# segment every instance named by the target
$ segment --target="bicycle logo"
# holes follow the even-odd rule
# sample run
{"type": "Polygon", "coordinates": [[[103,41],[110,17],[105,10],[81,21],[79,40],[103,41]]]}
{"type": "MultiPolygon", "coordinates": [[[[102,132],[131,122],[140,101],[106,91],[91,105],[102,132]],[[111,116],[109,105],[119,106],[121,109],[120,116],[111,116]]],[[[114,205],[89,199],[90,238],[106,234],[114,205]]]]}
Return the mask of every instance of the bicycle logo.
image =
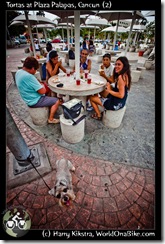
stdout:
{"type": "Polygon", "coordinates": [[[25,220],[23,220],[20,216],[19,218],[20,212],[17,212],[12,218],[12,220],[8,220],[6,224],[6,227],[9,229],[14,229],[12,228],[17,227],[21,230],[25,230],[26,228],[26,224],[25,220]]]}

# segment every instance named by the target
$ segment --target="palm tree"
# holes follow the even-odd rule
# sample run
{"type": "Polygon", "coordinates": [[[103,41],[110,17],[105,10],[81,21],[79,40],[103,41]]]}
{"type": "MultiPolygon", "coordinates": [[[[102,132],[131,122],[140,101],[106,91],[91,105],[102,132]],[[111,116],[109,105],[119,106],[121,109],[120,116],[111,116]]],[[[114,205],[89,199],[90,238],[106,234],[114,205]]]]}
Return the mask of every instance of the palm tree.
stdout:
{"type": "Polygon", "coordinates": [[[155,41],[155,21],[151,21],[153,22],[149,22],[146,27],[146,30],[144,32],[144,37],[148,39],[149,41],[150,39],[152,43],[153,42],[155,41]]]}

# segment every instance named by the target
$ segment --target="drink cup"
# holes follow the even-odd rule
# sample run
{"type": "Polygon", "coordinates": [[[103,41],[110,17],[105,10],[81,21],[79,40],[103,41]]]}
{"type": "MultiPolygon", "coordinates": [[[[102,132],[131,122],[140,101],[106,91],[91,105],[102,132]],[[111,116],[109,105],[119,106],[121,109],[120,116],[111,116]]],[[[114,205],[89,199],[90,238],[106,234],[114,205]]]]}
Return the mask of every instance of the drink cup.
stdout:
{"type": "Polygon", "coordinates": [[[80,85],[80,79],[77,79],[76,81],[76,85],[80,85]]]}
{"type": "Polygon", "coordinates": [[[80,78],[83,79],[84,78],[83,73],[80,73],[80,78]]]}
{"type": "Polygon", "coordinates": [[[88,70],[84,70],[85,75],[85,79],[87,79],[88,75],[89,70],[88,72],[88,70]]]}
{"type": "Polygon", "coordinates": [[[70,75],[70,69],[67,69],[66,72],[68,78],[70,75]]]}
{"type": "Polygon", "coordinates": [[[90,84],[91,84],[91,76],[92,75],[88,74],[87,83],[90,84]]]}

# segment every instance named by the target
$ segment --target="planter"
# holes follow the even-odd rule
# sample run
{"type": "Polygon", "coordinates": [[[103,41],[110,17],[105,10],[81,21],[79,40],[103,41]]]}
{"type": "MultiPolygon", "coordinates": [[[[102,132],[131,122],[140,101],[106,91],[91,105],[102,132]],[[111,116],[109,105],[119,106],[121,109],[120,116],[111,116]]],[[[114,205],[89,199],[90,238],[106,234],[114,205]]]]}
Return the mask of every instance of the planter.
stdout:
{"type": "Polygon", "coordinates": [[[143,56],[144,50],[139,50],[139,56],[143,56]]]}

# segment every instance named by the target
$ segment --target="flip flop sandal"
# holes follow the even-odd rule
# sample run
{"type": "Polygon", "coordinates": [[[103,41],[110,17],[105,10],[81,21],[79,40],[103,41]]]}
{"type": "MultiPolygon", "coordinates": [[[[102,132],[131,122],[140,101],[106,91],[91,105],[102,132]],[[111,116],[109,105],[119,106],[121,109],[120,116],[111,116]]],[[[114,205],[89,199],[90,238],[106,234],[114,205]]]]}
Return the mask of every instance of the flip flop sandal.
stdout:
{"type": "Polygon", "coordinates": [[[55,119],[51,120],[48,119],[48,123],[51,124],[55,124],[60,123],[60,120],[59,119],[55,119]]]}
{"type": "Polygon", "coordinates": [[[97,114],[92,114],[91,117],[92,118],[96,120],[102,120],[102,116],[100,117],[97,116],[97,114]]]}

